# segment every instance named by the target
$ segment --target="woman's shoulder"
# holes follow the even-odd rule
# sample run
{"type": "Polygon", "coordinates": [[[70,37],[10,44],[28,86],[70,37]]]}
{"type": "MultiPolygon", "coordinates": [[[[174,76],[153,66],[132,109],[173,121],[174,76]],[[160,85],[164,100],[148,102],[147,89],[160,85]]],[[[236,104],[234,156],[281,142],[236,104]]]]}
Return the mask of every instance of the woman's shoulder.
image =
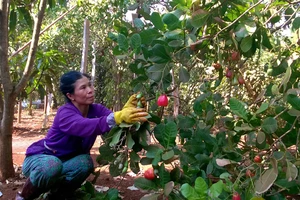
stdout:
{"type": "Polygon", "coordinates": [[[101,115],[107,115],[111,113],[112,111],[102,104],[98,103],[94,103],[90,105],[89,111],[92,113],[101,113],[101,115]]]}
{"type": "Polygon", "coordinates": [[[70,112],[71,111],[78,112],[78,109],[71,103],[65,103],[65,104],[61,106],[57,109],[57,113],[66,112],[64,111],[70,112]]]}

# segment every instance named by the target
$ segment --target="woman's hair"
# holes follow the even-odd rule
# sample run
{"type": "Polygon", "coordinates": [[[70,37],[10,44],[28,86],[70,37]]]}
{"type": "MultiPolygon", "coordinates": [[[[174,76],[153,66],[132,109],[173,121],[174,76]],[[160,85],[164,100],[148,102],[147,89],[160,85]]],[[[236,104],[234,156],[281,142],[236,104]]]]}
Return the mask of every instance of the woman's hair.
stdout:
{"type": "Polygon", "coordinates": [[[67,97],[67,93],[74,94],[75,84],[76,81],[81,78],[86,77],[90,80],[91,80],[91,78],[88,74],[82,73],[78,71],[69,71],[61,76],[60,81],[60,90],[65,97],[65,100],[68,102],[72,101],[67,97]]]}

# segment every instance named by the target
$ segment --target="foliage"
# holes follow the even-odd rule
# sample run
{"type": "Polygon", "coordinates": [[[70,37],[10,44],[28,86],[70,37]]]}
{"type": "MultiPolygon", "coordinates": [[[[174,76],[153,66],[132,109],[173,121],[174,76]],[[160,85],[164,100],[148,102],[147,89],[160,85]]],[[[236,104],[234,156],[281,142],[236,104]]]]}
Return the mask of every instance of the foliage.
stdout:
{"type": "Polygon", "coordinates": [[[299,46],[296,38],[286,36],[281,30],[285,29],[295,31],[299,26],[299,19],[296,15],[300,5],[278,0],[270,2],[256,1],[176,1],[170,2],[171,10],[166,13],[139,11],[145,20],[138,18],[134,21],[134,28],[124,23],[114,23],[115,31],[108,34],[111,41],[115,42],[113,53],[120,60],[132,58],[129,68],[137,77],[130,83],[135,92],[144,92],[149,102],[149,110],[151,117],[147,123],[133,125],[123,124],[114,128],[104,139],[105,143],[100,149],[99,163],[109,163],[111,176],[121,175],[127,161],[132,172],[139,172],[139,163],[153,166],[157,173],[157,178],[151,181],[144,178],[136,178],[135,185],[142,189],[154,192],[142,199],[157,199],[159,195],[172,199],[227,199],[236,191],[245,199],[284,199],[287,194],[291,196],[299,194],[299,110],[299,46]],[[165,110],[156,106],[156,99],[165,92],[171,99],[180,98],[183,112],[175,117],[171,117],[171,105],[165,110]],[[253,158],[259,154],[263,159],[261,163],[254,162],[253,158]],[[181,96],[173,96],[172,93],[176,88],[180,89],[181,96]],[[214,70],[213,63],[220,63],[222,67],[214,70]],[[246,176],[246,170],[251,170],[254,176],[246,176]],[[246,81],[240,83],[240,76],[246,81]],[[226,76],[229,69],[232,75],[226,76]],[[142,157],[138,152],[145,152],[142,157]]]}

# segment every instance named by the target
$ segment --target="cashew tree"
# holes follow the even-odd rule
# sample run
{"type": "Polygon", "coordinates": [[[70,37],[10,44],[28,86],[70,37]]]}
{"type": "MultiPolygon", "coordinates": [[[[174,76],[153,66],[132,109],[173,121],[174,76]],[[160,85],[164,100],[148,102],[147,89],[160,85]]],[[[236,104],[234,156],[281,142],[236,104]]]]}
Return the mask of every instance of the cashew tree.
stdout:
{"type": "Polygon", "coordinates": [[[31,75],[34,68],[36,52],[37,52],[39,39],[43,20],[47,7],[51,8],[58,4],[62,4],[66,1],[49,1],[45,0],[35,1],[20,1],[0,0],[0,73],[0,80],[1,84],[0,91],[1,92],[0,99],[0,164],[0,182],[10,177],[14,176],[14,172],[12,154],[12,137],[13,127],[14,109],[16,98],[24,89],[31,75]],[[16,55],[10,52],[18,52],[19,46],[17,45],[11,45],[10,40],[16,39],[10,35],[11,33],[20,35],[25,34],[31,35],[31,39],[28,43],[29,47],[26,51],[26,64],[24,70],[20,70],[21,78],[15,79],[11,76],[10,72],[13,67],[17,68],[18,64],[11,62],[12,55],[16,55]],[[28,26],[31,31],[24,33],[21,31],[15,31],[17,26],[21,27],[20,30],[24,30],[24,25],[28,26]]]}

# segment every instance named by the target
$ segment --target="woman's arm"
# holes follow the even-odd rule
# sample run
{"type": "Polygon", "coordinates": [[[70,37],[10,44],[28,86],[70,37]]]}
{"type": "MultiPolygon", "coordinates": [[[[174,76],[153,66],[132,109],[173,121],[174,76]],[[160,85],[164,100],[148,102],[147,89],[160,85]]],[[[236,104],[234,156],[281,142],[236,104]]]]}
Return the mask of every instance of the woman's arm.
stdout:
{"type": "Polygon", "coordinates": [[[57,114],[58,120],[57,122],[60,130],[65,133],[81,137],[88,137],[92,135],[101,135],[110,130],[110,128],[107,123],[107,117],[111,112],[111,111],[103,106],[99,106],[101,107],[96,107],[91,110],[91,113],[89,110],[88,118],[84,118],[80,112],[74,107],[65,107],[58,112],[57,114]]]}

